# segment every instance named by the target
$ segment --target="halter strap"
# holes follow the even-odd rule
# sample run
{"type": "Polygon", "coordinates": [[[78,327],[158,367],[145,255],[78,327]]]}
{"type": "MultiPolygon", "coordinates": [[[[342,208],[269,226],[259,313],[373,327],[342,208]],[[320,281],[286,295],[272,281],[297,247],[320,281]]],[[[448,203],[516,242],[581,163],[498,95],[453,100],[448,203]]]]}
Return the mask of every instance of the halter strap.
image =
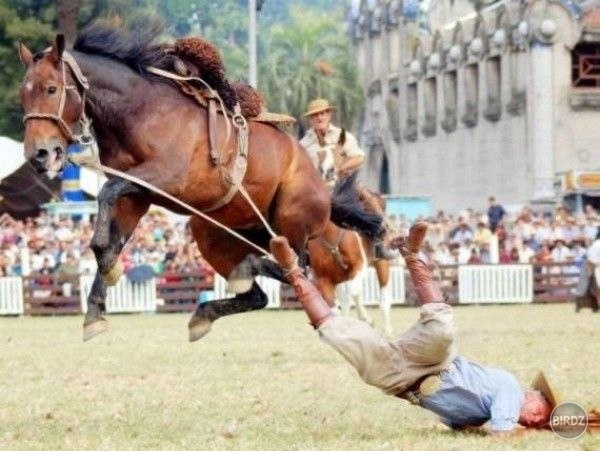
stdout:
{"type": "MultiPolygon", "coordinates": [[[[63,118],[63,114],[68,90],[74,90],[80,98],[82,103],[82,113],[79,120],[83,127],[89,127],[89,121],[85,112],[85,93],[89,86],[88,80],[83,74],[78,64],[72,55],[65,50],[61,57],[62,86],[61,89],[58,110],[56,114],[37,112],[31,112],[24,115],[23,120],[24,123],[32,119],[41,119],[56,122],[59,127],[70,143],[74,142],[78,140],[69,126],[63,118]],[[80,96],[77,85],[67,85],[66,70],[67,65],[76,81],[82,89],[82,93],[80,96]]],[[[46,49],[43,53],[48,53],[51,49],[46,49]]]]}

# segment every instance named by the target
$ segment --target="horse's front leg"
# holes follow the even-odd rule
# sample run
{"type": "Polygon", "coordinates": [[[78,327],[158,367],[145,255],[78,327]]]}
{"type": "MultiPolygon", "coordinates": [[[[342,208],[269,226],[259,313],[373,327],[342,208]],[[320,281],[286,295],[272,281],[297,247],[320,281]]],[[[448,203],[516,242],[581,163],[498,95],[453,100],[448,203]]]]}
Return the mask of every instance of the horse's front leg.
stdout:
{"type": "Polygon", "coordinates": [[[105,183],[98,196],[98,211],[93,236],[90,244],[95,255],[98,266],[97,272],[89,295],[87,299],[87,311],[84,323],[84,340],[88,340],[107,329],[107,323],[103,316],[105,309],[106,290],[107,286],[117,284],[123,270],[118,262],[119,254],[132,234],[140,219],[148,211],[149,203],[143,189],[125,180],[116,178],[105,183]]]}
{"type": "Polygon", "coordinates": [[[107,322],[103,317],[103,313],[105,313],[105,301],[107,293],[107,286],[99,271],[97,270],[90,292],[87,298],[87,310],[84,321],[83,328],[83,339],[86,341],[107,330],[108,326],[107,322]]]}

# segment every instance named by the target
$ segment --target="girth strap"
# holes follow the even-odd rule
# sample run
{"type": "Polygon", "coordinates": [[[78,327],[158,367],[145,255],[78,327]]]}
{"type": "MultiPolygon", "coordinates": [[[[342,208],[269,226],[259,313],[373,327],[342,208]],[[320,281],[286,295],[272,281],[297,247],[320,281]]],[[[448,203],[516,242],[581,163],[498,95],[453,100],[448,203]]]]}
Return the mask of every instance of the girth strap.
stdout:
{"type": "Polygon", "coordinates": [[[217,106],[216,99],[212,97],[208,97],[208,121],[209,151],[210,157],[212,164],[216,166],[220,164],[220,158],[219,153],[217,147],[217,139],[216,135],[217,125],[217,106]]]}
{"type": "MultiPolygon", "coordinates": [[[[233,119],[234,126],[237,130],[237,147],[234,160],[232,166],[229,171],[224,171],[225,180],[229,185],[228,192],[221,199],[203,211],[207,212],[214,211],[229,203],[238,191],[243,190],[242,182],[246,172],[247,167],[248,147],[248,141],[249,131],[247,121],[240,114],[236,114],[233,119]]],[[[236,105],[236,113],[238,113],[239,105],[236,105]]]]}

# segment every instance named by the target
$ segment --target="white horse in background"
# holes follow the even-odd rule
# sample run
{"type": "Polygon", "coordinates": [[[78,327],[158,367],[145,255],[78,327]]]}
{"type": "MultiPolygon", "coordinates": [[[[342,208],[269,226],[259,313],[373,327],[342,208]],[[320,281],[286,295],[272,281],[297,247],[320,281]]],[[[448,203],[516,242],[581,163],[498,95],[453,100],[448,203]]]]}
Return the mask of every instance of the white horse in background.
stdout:
{"type": "Polygon", "coordinates": [[[336,287],[336,298],[340,307],[340,311],[343,316],[349,316],[351,307],[354,304],[359,319],[364,321],[371,325],[374,325],[374,321],[365,306],[365,301],[378,296],[382,322],[382,329],[385,335],[389,336],[393,336],[393,328],[391,320],[392,290],[390,279],[390,262],[386,260],[379,260],[373,261],[368,258],[362,241],[357,234],[360,245],[363,262],[363,266],[353,279],[341,284],[336,287]],[[371,264],[374,269],[377,280],[375,281],[369,271],[371,264]]]}

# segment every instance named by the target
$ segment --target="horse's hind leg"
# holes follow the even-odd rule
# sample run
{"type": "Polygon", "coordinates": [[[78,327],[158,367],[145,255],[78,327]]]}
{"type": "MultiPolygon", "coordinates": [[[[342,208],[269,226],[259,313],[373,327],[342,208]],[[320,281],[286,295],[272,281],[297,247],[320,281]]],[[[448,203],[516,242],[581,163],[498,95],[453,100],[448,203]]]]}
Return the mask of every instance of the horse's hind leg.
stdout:
{"type": "Polygon", "coordinates": [[[389,285],[380,287],[380,299],[379,299],[383,322],[383,330],[386,336],[393,336],[393,327],[391,323],[391,290],[389,285]]]}
{"type": "Polygon", "coordinates": [[[189,340],[192,342],[201,338],[209,332],[214,321],[221,317],[233,314],[256,310],[266,307],[268,300],[267,296],[255,281],[250,290],[242,294],[238,294],[234,297],[217,300],[199,304],[188,324],[189,332],[189,340]]]}
{"type": "Polygon", "coordinates": [[[94,234],[91,241],[91,246],[95,254],[98,267],[94,281],[87,299],[87,310],[84,322],[83,339],[88,340],[107,329],[107,323],[103,316],[105,309],[105,304],[107,284],[117,283],[122,271],[117,262],[118,256],[141,218],[149,208],[149,202],[138,195],[143,192],[140,188],[122,179],[110,179],[103,187],[98,196],[98,212],[95,224],[94,234]]]}
{"type": "Polygon", "coordinates": [[[380,288],[380,294],[379,303],[383,321],[383,330],[386,335],[391,336],[393,335],[393,328],[391,322],[391,288],[389,283],[390,275],[390,266],[388,260],[376,260],[374,264],[380,288]]]}
{"type": "Polygon", "coordinates": [[[335,289],[335,293],[337,304],[339,305],[341,316],[348,317],[350,313],[350,303],[348,287],[347,283],[343,283],[337,285],[335,289]]]}
{"type": "Polygon", "coordinates": [[[358,318],[372,326],[373,326],[374,322],[367,309],[365,308],[361,294],[361,289],[364,277],[365,277],[365,269],[364,269],[357,273],[355,277],[348,282],[350,287],[350,298],[354,301],[357,312],[358,318]]]}
{"type": "MultiPolygon", "coordinates": [[[[226,232],[208,224],[203,220],[197,217],[191,217],[190,224],[192,233],[203,256],[216,271],[226,278],[254,249],[232,237],[226,232]]],[[[265,308],[268,301],[266,296],[260,287],[253,280],[247,291],[239,294],[232,298],[220,299],[198,305],[188,324],[190,341],[196,341],[210,331],[212,322],[223,316],[265,308]]]]}
{"type": "Polygon", "coordinates": [[[228,291],[235,293],[243,293],[248,291],[252,285],[254,277],[260,275],[275,279],[283,283],[287,282],[284,272],[278,264],[272,260],[258,257],[254,254],[250,254],[230,272],[228,279],[228,291]]]}

